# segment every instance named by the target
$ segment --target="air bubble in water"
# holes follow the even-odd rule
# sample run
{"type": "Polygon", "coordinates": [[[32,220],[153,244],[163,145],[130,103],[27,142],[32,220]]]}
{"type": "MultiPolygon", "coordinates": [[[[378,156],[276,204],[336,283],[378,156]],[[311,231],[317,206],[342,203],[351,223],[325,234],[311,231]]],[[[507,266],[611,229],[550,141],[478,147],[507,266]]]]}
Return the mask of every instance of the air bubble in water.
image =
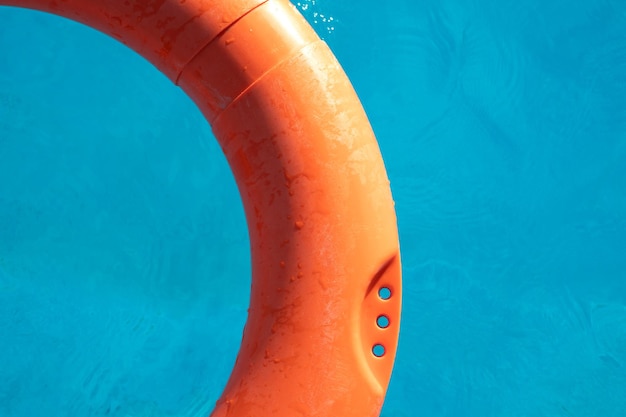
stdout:
{"type": "Polygon", "coordinates": [[[320,36],[322,31],[331,34],[335,29],[335,22],[338,20],[319,11],[319,7],[317,4],[317,0],[302,0],[295,3],[296,6],[315,28],[320,36]]]}

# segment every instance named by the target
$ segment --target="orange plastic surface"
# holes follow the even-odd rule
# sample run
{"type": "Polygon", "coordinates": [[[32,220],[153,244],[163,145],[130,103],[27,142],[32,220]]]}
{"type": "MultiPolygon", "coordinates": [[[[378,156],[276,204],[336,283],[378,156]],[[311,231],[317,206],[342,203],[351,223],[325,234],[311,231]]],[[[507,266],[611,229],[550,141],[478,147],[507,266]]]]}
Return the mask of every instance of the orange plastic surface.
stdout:
{"type": "Polygon", "coordinates": [[[212,416],[219,417],[339,417],[378,416],[391,375],[399,330],[401,299],[401,272],[396,219],[389,184],[377,142],[355,92],[333,54],[287,0],[135,0],[0,0],[0,4],[23,6],[60,14],[80,21],[120,39],[146,57],[181,86],[205,114],[230,163],[244,203],[251,244],[253,277],[249,314],[237,363],[212,416]]]}

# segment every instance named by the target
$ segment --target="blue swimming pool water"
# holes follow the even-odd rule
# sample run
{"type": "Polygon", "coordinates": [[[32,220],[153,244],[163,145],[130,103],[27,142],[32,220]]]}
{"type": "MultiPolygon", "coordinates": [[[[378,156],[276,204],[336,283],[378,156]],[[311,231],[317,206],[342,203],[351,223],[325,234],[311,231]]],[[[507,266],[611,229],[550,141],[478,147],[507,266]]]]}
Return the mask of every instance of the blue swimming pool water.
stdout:
{"type": "MultiPolygon", "coordinates": [[[[399,353],[383,417],[432,416],[468,417],[505,416],[622,417],[626,409],[626,20],[626,3],[620,0],[526,1],[393,0],[389,1],[301,0],[299,7],[336,53],[357,89],[379,139],[396,199],[403,255],[405,298],[399,353]]],[[[65,20],[33,12],[1,8],[0,19],[0,416],[199,416],[208,414],[231,369],[246,314],[249,279],[248,243],[242,209],[231,174],[202,117],[185,96],[142,59],[104,36],[65,20]]]]}

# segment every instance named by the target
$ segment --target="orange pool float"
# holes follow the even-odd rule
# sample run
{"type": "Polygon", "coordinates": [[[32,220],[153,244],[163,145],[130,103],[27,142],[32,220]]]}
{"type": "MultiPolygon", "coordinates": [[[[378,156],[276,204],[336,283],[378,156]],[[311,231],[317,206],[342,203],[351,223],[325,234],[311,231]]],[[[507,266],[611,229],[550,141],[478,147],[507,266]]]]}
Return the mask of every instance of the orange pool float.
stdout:
{"type": "Polygon", "coordinates": [[[0,0],[0,4],[37,9],[74,19],[118,39],[154,64],[194,100],[212,127],[234,173],[245,208],[251,244],[252,286],[249,314],[236,364],[212,415],[217,417],[376,416],[380,413],[395,358],[401,307],[401,271],[396,219],[389,184],[376,139],[353,88],[331,51],[287,0],[0,0]]]}

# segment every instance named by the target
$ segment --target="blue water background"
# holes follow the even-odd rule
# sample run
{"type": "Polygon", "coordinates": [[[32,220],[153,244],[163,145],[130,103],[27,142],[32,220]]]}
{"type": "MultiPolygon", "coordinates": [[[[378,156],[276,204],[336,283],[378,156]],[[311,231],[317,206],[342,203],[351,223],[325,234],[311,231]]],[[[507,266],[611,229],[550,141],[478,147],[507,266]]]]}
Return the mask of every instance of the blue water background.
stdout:
{"type": "MultiPolygon", "coordinates": [[[[309,0],[298,3],[301,10],[334,50],[356,87],[379,139],[396,201],[402,246],[405,297],[399,353],[383,417],[508,417],[512,416],[619,417],[626,415],[626,2],[621,0],[519,1],[392,0],[388,1],[309,0]]],[[[201,416],[209,414],[233,364],[246,315],[250,269],[244,217],[234,181],[206,122],[186,97],[140,57],[97,32],[57,17],[0,7],[0,412],[0,416],[201,416]]]]}

